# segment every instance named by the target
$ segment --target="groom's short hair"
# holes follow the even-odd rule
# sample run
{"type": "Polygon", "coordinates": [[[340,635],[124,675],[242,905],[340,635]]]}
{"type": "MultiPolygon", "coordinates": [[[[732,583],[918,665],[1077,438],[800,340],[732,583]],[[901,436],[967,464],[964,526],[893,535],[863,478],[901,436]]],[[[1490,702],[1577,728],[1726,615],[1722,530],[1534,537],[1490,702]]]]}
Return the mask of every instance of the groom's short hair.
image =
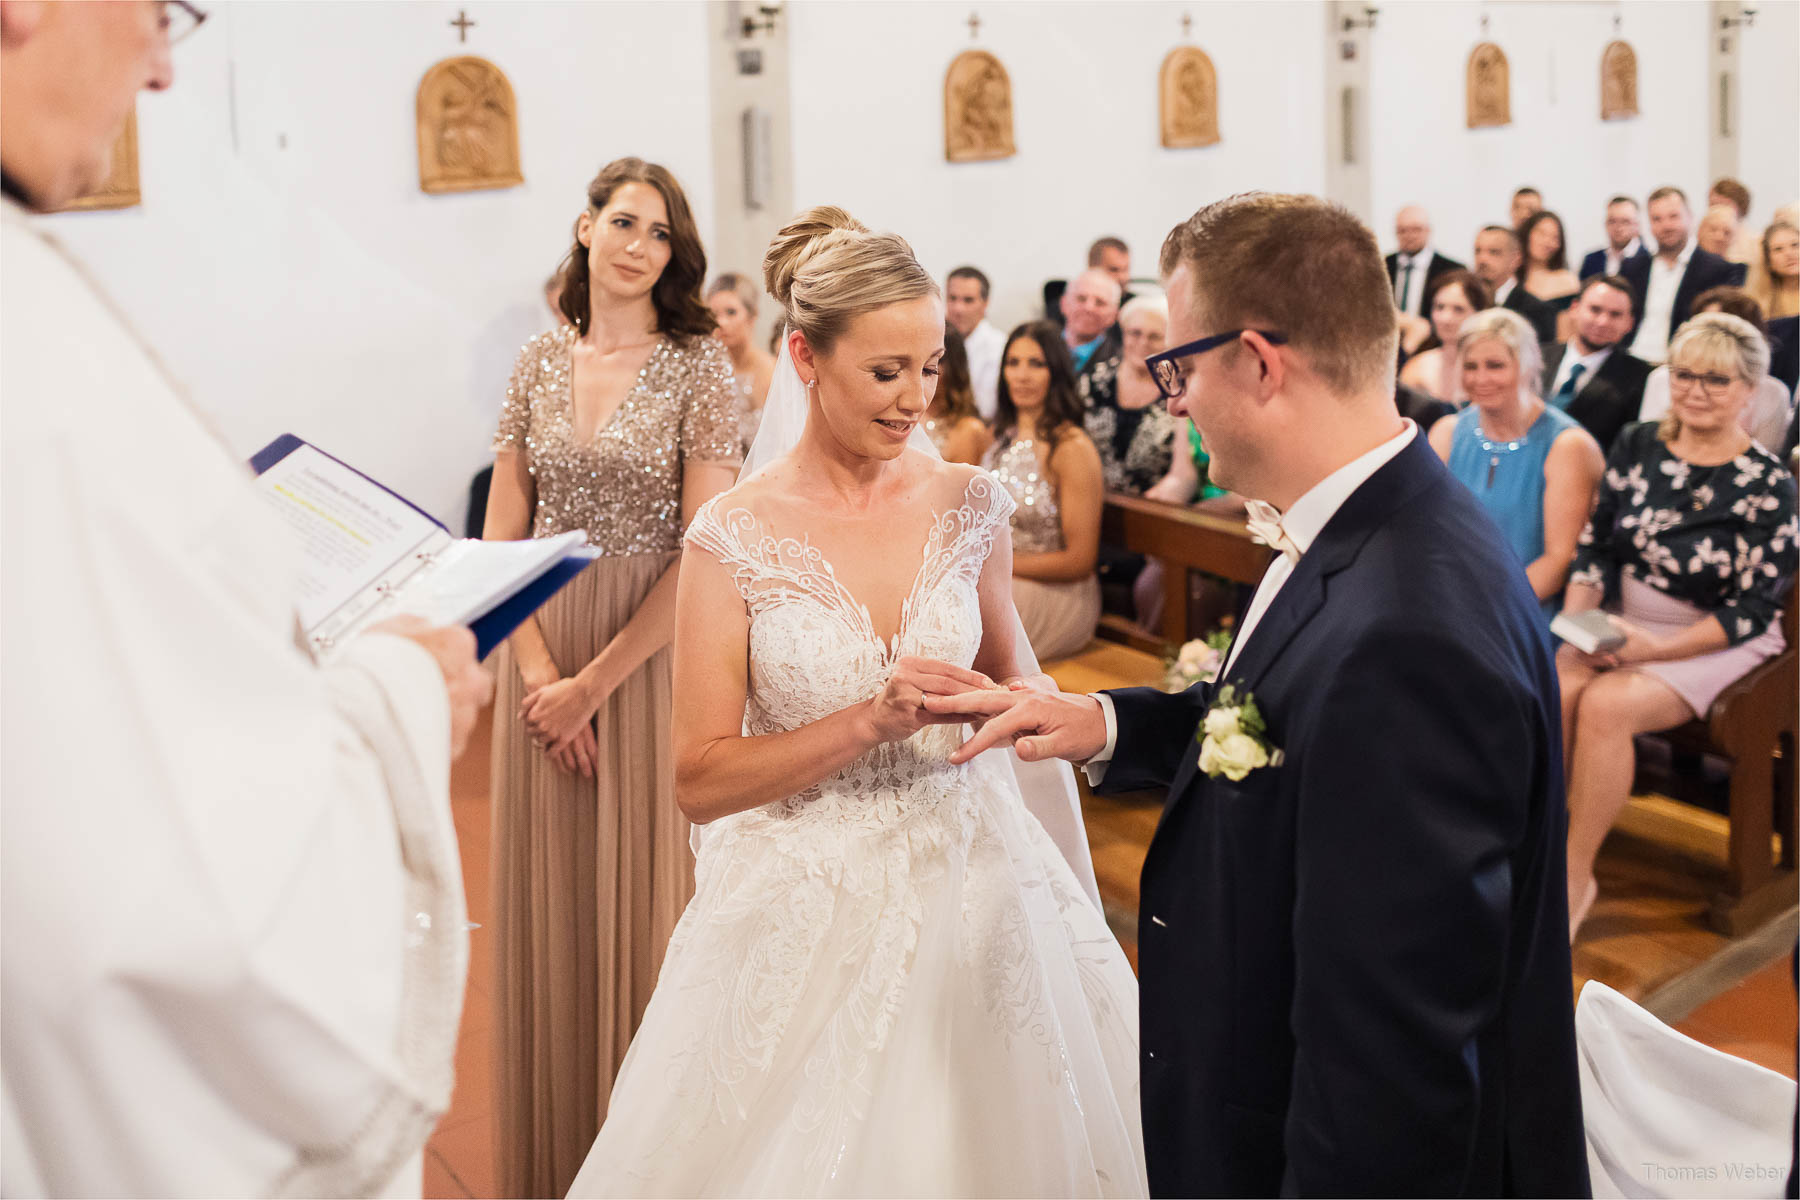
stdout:
{"type": "Polygon", "coordinates": [[[1392,288],[1374,233],[1346,210],[1313,196],[1253,192],[1233,196],[1203,208],[1170,232],[1162,247],[1160,267],[1165,277],[1186,263],[1192,275],[1196,325],[1210,333],[1251,327],[1280,331],[1330,389],[1347,395],[1376,388],[1392,391],[1398,347],[1392,288]]]}

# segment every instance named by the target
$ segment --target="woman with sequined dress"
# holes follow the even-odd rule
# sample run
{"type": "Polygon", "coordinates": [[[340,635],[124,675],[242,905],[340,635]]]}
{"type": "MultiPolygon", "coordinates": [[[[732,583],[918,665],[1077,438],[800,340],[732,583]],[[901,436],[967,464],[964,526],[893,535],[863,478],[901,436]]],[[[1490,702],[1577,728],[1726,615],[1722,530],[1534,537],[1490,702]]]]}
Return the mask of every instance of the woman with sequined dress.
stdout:
{"type": "Polygon", "coordinates": [[[623,158],[607,165],[590,184],[565,269],[560,302],[572,325],[535,337],[520,352],[495,440],[496,463],[484,537],[510,540],[584,529],[603,556],[519,628],[498,655],[492,762],[494,921],[498,1105],[495,1124],[500,1193],[515,1196],[563,1195],[601,1122],[618,1063],[649,999],[666,944],[694,885],[688,826],[674,802],[671,751],[671,654],[678,555],[683,528],[699,505],[732,483],[741,454],[737,404],[728,352],[710,336],[713,320],[699,297],[706,259],[678,181],[661,166],[623,158]]]}
{"type": "Polygon", "coordinates": [[[982,461],[1012,496],[1013,596],[1031,644],[1043,661],[1063,657],[1080,650],[1093,638],[1102,603],[1096,569],[1104,488],[1100,455],[1082,426],[1082,410],[1072,366],[1063,340],[1053,325],[1039,320],[1014,328],[1003,350],[997,396],[997,440],[982,461]]]}

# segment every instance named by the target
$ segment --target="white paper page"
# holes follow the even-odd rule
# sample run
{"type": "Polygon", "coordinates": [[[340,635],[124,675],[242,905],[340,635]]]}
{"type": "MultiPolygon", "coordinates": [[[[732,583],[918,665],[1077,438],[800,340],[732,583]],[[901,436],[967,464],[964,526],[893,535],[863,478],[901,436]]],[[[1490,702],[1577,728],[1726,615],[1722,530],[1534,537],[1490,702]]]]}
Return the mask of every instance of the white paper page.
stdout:
{"type": "Polygon", "coordinates": [[[585,532],[575,531],[552,538],[511,541],[457,540],[438,554],[429,573],[420,576],[395,596],[395,606],[387,615],[417,615],[438,626],[466,624],[497,606],[501,599],[517,591],[572,552],[587,544],[585,532]]]}
{"type": "Polygon", "coordinates": [[[302,573],[295,605],[303,628],[309,631],[354,596],[370,586],[393,565],[441,530],[436,524],[396,496],[310,446],[301,446],[256,478],[256,482],[294,532],[302,553],[302,573]]]}

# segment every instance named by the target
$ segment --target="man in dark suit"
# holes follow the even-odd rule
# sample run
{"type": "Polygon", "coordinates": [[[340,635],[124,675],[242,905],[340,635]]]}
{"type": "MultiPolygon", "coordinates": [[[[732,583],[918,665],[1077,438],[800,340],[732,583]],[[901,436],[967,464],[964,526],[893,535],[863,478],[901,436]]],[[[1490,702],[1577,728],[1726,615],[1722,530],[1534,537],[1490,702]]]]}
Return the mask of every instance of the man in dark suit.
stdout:
{"type": "Polygon", "coordinates": [[[1608,202],[1604,220],[1608,243],[1606,247],[1592,251],[1584,259],[1577,277],[1583,281],[1596,275],[1621,275],[1624,263],[1641,257],[1648,259],[1649,251],[1644,248],[1640,238],[1638,205],[1630,196],[1617,195],[1608,202]]]}
{"type": "Polygon", "coordinates": [[[1397,251],[1386,256],[1387,274],[1393,290],[1393,303],[1398,311],[1409,316],[1430,318],[1422,308],[1432,282],[1446,272],[1462,269],[1463,264],[1437,252],[1430,246],[1431,226],[1428,214],[1419,206],[1407,206],[1396,215],[1395,224],[1397,251]]]}
{"type": "Polygon", "coordinates": [[[1145,688],[1088,696],[1059,693],[1041,676],[1015,691],[927,697],[926,708],[985,720],[952,761],[1013,740],[1021,757],[1082,760],[1103,791],[1167,788],[1169,798],[1143,870],[1140,939],[1143,1133],[1153,1195],[1589,1195],[1570,992],[1559,693],[1547,632],[1524,573],[1491,520],[1393,406],[1395,335],[1376,240],[1349,214],[1312,197],[1249,194],[1210,205],[1172,232],[1163,250],[1173,348],[1155,373],[1174,413],[1195,420],[1221,484],[1257,501],[1253,525],[1276,550],[1217,682],[1172,695],[1145,688]]]}
{"type": "Polygon", "coordinates": [[[1518,313],[1531,323],[1540,342],[1555,339],[1556,315],[1549,306],[1524,290],[1519,281],[1523,258],[1521,242],[1516,231],[1499,225],[1489,225],[1478,232],[1475,240],[1473,272],[1493,291],[1494,304],[1518,313]]]}
{"type": "Polygon", "coordinates": [[[1718,286],[1742,286],[1746,268],[1694,246],[1691,234],[1691,217],[1684,193],[1673,187],[1662,187],[1652,193],[1647,204],[1652,234],[1657,247],[1655,256],[1630,262],[1621,267],[1621,275],[1636,288],[1639,300],[1636,328],[1627,344],[1632,354],[1654,365],[1665,361],[1670,338],[1691,314],[1694,299],[1702,293],[1718,286]]]}
{"type": "Polygon", "coordinates": [[[1620,276],[1602,275],[1588,279],[1572,308],[1574,331],[1569,343],[1544,343],[1542,393],[1547,402],[1567,412],[1592,434],[1604,452],[1609,449],[1621,428],[1637,419],[1651,366],[1625,351],[1620,344],[1632,325],[1637,300],[1630,284],[1620,276]]]}

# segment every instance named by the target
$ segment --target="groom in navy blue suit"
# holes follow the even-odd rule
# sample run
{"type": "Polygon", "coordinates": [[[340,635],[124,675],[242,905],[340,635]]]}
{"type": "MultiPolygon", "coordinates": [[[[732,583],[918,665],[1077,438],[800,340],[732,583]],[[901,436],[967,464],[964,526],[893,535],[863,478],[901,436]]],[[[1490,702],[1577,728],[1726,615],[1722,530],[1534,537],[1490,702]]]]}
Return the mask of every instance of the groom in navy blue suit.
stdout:
{"type": "Polygon", "coordinates": [[[1557,683],[1540,607],[1498,530],[1393,405],[1394,328],[1386,274],[1373,236],[1348,213],[1310,197],[1250,194],[1208,206],[1171,233],[1163,251],[1173,350],[1151,363],[1173,411],[1198,425],[1219,482],[1256,501],[1253,523],[1280,552],[1256,593],[1218,683],[1171,695],[1144,688],[1080,697],[1042,689],[930,699],[929,708],[986,719],[959,756],[1014,738],[1022,757],[1082,760],[1100,791],[1167,789],[1168,801],[1143,871],[1140,940],[1143,1134],[1154,1195],[1589,1195],[1574,1041],[1564,853],[1566,832],[1557,683]]]}

